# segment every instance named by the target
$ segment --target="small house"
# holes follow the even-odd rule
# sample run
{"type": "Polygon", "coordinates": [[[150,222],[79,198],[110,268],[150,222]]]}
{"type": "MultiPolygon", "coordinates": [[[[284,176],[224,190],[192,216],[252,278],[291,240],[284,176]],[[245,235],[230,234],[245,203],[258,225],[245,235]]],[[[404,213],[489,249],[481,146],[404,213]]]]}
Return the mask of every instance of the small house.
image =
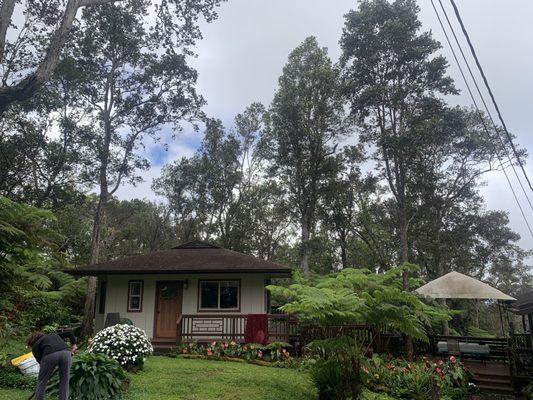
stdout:
{"type": "Polygon", "coordinates": [[[286,278],[291,276],[291,268],[199,241],[195,241],[166,250],[107,261],[69,271],[76,276],[98,276],[98,286],[96,300],[95,327],[97,331],[102,329],[111,316],[130,319],[136,327],[143,329],[156,347],[168,347],[182,341],[192,341],[205,342],[215,340],[223,340],[240,342],[261,340],[265,341],[288,341],[289,331],[289,319],[287,315],[270,313],[270,298],[265,288],[273,278],[286,278]],[[250,332],[252,325],[265,328],[261,339],[252,336],[257,332],[250,332]]]}

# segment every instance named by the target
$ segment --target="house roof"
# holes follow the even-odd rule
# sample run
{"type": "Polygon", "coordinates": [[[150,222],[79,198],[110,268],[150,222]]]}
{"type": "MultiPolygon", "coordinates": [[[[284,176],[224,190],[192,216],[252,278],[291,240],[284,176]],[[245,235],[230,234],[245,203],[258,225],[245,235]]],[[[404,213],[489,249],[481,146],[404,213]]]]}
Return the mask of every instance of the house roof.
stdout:
{"type": "Polygon", "coordinates": [[[516,299],[487,284],[476,279],[458,272],[453,271],[438,278],[415,290],[419,294],[429,297],[434,298],[465,299],[488,299],[512,301],[516,299]]]}
{"type": "Polygon", "coordinates": [[[66,271],[73,275],[88,276],[122,274],[172,274],[221,273],[271,273],[283,276],[289,276],[292,270],[288,267],[241,253],[218,247],[202,241],[193,241],[175,247],[171,249],[144,254],[131,256],[98,263],[66,271]]]}
{"type": "Polygon", "coordinates": [[[512,303],[510,307],[513,312],[519,315],[533,314],[533,291],[528,292],[523,294],[524,295],[519,296],[516,302],[512,303]]]}

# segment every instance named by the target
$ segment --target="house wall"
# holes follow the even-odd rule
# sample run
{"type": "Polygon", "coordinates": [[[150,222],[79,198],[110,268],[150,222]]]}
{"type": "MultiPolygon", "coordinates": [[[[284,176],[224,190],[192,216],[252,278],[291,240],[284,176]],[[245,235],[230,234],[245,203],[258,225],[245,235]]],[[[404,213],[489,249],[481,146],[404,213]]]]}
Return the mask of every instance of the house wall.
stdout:
{"type": "MultiPolygon", "coordinates": [[[[156,281],[188,280],[188,287],[183,292],[182,314],[203,314],[198,312],[198,281],[208,279],[240,279],[240,304],[240,314],[256,314],[265,312],[264,280],[269,277],[265,274],[209,274],[187,275],[121,275],[107,276],[107,289],[105,309],[105,314],[97,314],[95,322],[97,330],[102,330],[106,313],[118,312],[122,318],[129,318],[138,327],[146,331],[149,338],[153,337],[154,318],[156,295],[156,281]],[[144,280],[142,312],[127,312],[128,283],[131,280],[144,280]]],[[[230,314],[235,312],[225,311],[220,314],[230,314]]],[[[209,314],[215,314],[218,312],[209,310],[209,314]]]]}

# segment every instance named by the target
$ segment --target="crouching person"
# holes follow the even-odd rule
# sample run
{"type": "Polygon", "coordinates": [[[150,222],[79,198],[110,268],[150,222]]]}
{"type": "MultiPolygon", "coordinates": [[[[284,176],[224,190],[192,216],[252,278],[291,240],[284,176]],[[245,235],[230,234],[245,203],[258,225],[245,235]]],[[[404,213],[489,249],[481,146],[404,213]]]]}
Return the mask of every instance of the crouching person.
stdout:
{"type": "Polygon", "coordinates": [[[45,396],[46,387],[53,372],[57,368],[59,372],[59,400],[68,400],[69,394],[69,379],[72,356],[77,350],[76,342],[76,338],[71,331],[67,331],[56,334],[45,334],[41,332],[34,332],[28,336],[27,343],[31,348],[34,356],[40,367],[35,395],[35,400],[44,400],[45,396]],[[69,339],[72,347],[70,351],[64,339],[69,339]]]}

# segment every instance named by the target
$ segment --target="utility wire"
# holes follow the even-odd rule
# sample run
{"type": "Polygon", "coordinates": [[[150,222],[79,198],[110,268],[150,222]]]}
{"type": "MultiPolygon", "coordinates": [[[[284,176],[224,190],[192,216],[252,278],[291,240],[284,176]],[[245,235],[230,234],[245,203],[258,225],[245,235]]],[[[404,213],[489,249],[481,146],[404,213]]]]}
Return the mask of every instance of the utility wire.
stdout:
{"type": "MultiPolygon", "coordinates": [[[[456,54],[453,46],[439,14],[433,0],[431,0],[431,3],[447,41],[451,49],[454,58],[457,64],[461,74],[466,86],[474,105],[481,122],[490,140],[491,135],[484,119],[481,111],[478,106],[465,74],[456,54]]],[[[530,225],[522,207],[506,171],[498,151],[495,151],[496,156],[504,173],[506,180],[511,190],[523,218],[531,236],[533,237],[533,231],[530,225]]]]}
{"type": "Polygon", "coordinates": [[[469,35],[466,29],[454,0],[450,0],[452,5],[454,9],[455,14],[458,20],[462,30],[467,40],[469,46],[478,68],[484,81],[486,87],[491,98],[505,132],[510,143],[515,156],[519,164],[531,190],[533,191],[533,187],[531,182],[520,159],[516,148],[509,133],[497,103],[487,79],[483,69],[480,63],[472,43],[469,35]]]}
{"type": "MultiPolygon", "coordinates": [[[[441,0],[439,0],[440,5],[456,43],[461,53],[462,57],[476,88],[478,94],[481,100],[498,138],[502,146],[502,148],[517,179],[531,210],[533,211],[533,205],[531,201],[513,162],[507,146],[501,136],[498,128],[494,120],[472,70],[456,34],[453,26],[449,18],[445,8],[441,0]]],[[[514,146],[510,136],[508,136],[511,145],[514,146]]],[[[520,161],[517,155],[516,157],[519,163],[520,161]]],[[[448,42],[451,46],[449,39],[447,38],[448,42]]],[[[458,63],[457,58],[456,61],[458,63]]]]}

